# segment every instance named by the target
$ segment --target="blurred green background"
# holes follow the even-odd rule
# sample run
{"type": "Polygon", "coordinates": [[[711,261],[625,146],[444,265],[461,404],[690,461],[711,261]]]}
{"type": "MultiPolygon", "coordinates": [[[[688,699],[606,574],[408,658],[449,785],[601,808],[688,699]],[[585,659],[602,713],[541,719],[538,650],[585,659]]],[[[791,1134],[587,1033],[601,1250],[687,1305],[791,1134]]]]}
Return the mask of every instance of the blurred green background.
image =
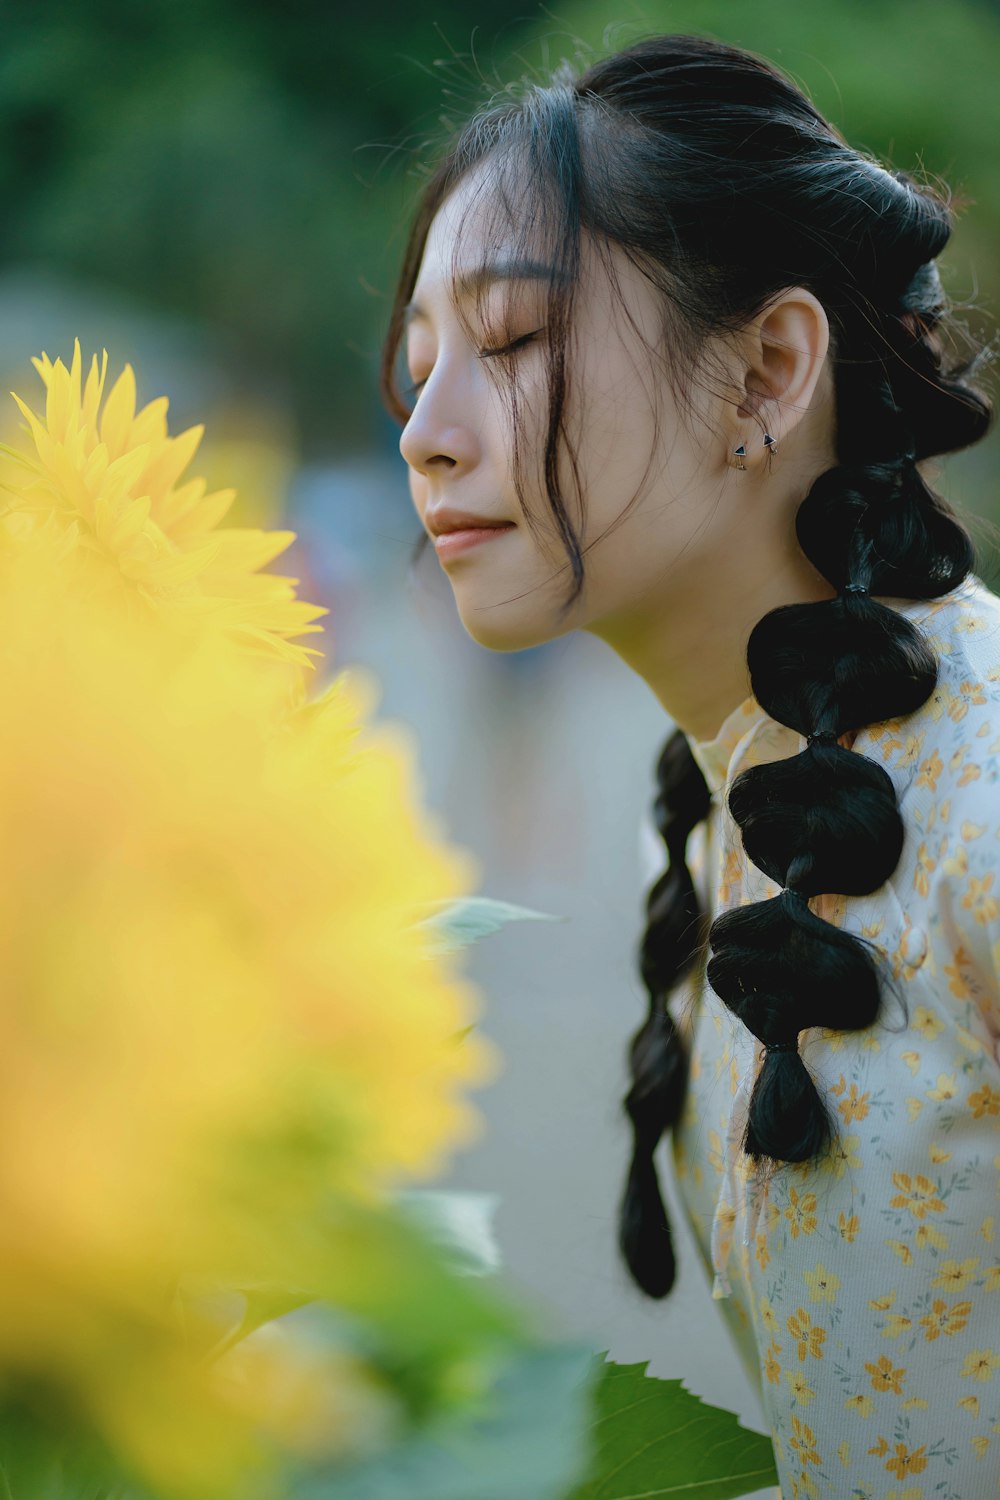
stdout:
{"type": "Polygon", "coordinates": [[[234,393],[281,404],[305,453],[335,453],[386,440],[374,392],[375,358],[416,178],[413,153],[493,91],[522,76],[540,77],[561,57],[611,50],[648,31],[699,31],[763,52],[790,72],[851,141],[904,168],[921,162],[974,200],[946,256],[953,296],[997,308],[1000,229],[1000,9],[994,0],[752,0],[689,0],[635,5],[589,0],[552,9],[501,0],[437,0],[430,6],[386,0],[372,8],[310,0],[250,4],[240,0],[6,0],[0,54],[0,269],[48,273],[206,329],[234,393]]]}

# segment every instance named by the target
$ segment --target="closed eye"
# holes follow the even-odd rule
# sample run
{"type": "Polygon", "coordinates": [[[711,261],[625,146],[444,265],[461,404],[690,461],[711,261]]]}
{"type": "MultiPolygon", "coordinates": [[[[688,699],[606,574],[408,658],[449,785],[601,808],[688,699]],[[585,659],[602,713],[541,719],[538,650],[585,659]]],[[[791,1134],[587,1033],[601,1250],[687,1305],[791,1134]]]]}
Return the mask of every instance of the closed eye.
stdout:
{"type": "MultiPolygon", "coordinates": [[[[479,351],[477,357],[481,359],[488,359],[509,355],[528,345],[545,330],[541,327],[512,341],[505,345],[494,348],[486,348],[479,351]]],[[[429,377],[413,383],[404,388],[404,394],[411,398],[418,397],[429,377]]]]}
{"type": "Polygon", "coordinates": [[[524,335],[505,345],[497,348],[480,350],[478,357],[483,359],[507,355],[528,344],[536,338],[544,329],[540,328],[524,335]]]}

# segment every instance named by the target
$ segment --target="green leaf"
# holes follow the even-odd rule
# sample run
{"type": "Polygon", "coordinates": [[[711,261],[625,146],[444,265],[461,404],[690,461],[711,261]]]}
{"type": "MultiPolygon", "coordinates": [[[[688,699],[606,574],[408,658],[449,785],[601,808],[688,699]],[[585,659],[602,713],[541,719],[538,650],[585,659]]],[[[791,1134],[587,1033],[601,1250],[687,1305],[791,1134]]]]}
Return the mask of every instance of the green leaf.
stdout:
{"type": "Polygon", "coordinates": [[[315,1293],[259,1283],[242,1286],[239,1290],[244,1302],[242,1316],[208,1352],[211,1358],[215,1359],[268,1323],[276,1320],[299,1308],[312,1304],[316,1300],[315,1293]]]}
{"type": "Polygon", "coordinates": [[[267,1281],[245,1282],[237,1287],[226,1287],[213,1280],[188,1274],[179,1280],[173,1292],[173,1313],[188,1354],[196,1358],[215,1359],[262,1326],[315,1299],[316,1292],[267,1281]]]}
{"type": "Polygon", "coordinates": [[[286,1313],[301,1330],[310,1329],[321,1342],[328,1336],[369,1363],[403,1406],[408,1423],[431,1421],[468,1408],[478,1399],[498,1360],[538,1342],[527,1311],[515,1303],[509,1292],[477,1275],[457,1275],[431,1232],[397,1204],[368,1205],[332,1198],[318,1217],[318,1229],[330,1239],[330,1276],[313,1289],[316,1300],[286,1313]]]}
{"type": "Polygon", "coordinates": [[[309,1290],[263,1282],[245,1284],[228,1316],[204,1353],[214,1358],[268,1321],[284,1318],[322,1343],[329,1339],[370,1362],[415,1420],[468,1407],[489,1378],[496,1359],[537,1343],[529,1315],[505,1291],[482,1280],[496,1253],[487,1221],[491,1195],[431,1193],[420,1207],[417,1191],[411,1201],[365,1205],[332,1196],[319,1216],[319,1227],[330,1243],[329,1275],[309,1290]]]}
{"type": "Polygon", "coordinates": [[[588,1380],[594,1369],[593,1350],[578,1345],[536,1347],[518,1351],[504,1361],[476,1415],[426,1425],[388,1451],[352,1468],[330,1468],[299,1477],[288,1500],[560,1500],[583,1467],[589,1410],[588,1380]]]}
{"type": "Polygon", "coordinates": [[[770,1437],[740,1426],[734,1413],[705,1404],[677,1379],[663,1380],[645,1375],[648,1362],[624,1366],[605,1359],[593,1395],[592,1457],[585,1479],[565,1494],[562,1500],[690,1500],[734,1500],[778,1481],[770,1437]]]}
{"type": "Polygon", "coordinates": [[[568,917],[545,913],[485,897],[470,897],[458,901],[433,903],[425,916],[421,917],[414,925],[428,929],[434,939],[433,952],[451,952],[473,943],[482,938],[498,931],[512,921],[535,920],[558,922],[569,921],[568,917]]]}
{"type": "Polygon", "coordinates": [[[99,1439],[79,1425],[78,1414],[61,1405],[60,1393],[38,1384],[28,1393],[14,1385],[13,1391],[9,1386],[0,1410],[0,1500],[145,1500],[137,1491],[123,1491],[123,1480],[110,1453],[104,1449],[99,1439]]]}
{"type": "Polygon", "coordinates": [[[417,1189],[407,1189],[394,1194],[394,1201],[407,1217],[424,1229],[432,1240],[450,1253],[447,1264],[458,1274],[482,1276],[496,1272],[502,1264],[500,1250],[494,1234],[492,1219],[500,1200],[498,1194],[469,1191],[417,1189]]]}
{"type": "Polygon", "coordinates": [[[265,1324],[315,1300],[315,1294],[302,1290],[297,1290],[260,1283],[239,1288],[246,1299],[246,1309],[240,1328],[240,1336],[244,1337],[265,1324]]]}
{"type": "Polygon", "coordinates": [[[532,1319],[510,1295],[475,1278],[456,1276],[430,1233],[395,1203],[372,1207],[332,1198],[321,1217],[320,1226],[329,1236],[332,1249],[330,1285],[316,1288],[317,1296],[381,1331],[394,1346],[423,1365],[440,1355],[448,1357],[495,1342],[523,1344],[532,1319]]]}

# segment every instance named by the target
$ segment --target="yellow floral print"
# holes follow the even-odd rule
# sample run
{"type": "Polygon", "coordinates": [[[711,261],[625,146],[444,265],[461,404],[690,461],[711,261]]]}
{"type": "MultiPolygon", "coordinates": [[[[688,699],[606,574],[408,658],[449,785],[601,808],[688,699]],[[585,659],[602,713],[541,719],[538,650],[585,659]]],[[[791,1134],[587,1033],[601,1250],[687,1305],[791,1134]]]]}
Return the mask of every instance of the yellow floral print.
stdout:
{"type": "Polygon", "coordinates": [[[991,1348],[981,1350],[977,1349],[971,1350],[967,1355],[961,1371],[961,1376],[981,1381],[990,1381],[994,1373],[1000,1369],[1000,1356],[991,1348]]]}
{"type": "Polygon", "coordinates": [[[905,1368],[895,1368],[887,1356],[881,1354],[876,1365],[865,1361],[865,1369],[870,1373],[872,1389],[884,1393],[890,1391],[898,1395],[902,1395],[902,1382],[906,1374],[905,1368]]]}
{"type": "Polygon", "coordinates": [[[762,1295],[759,1299],[759,1312],[762,1325],[771,1335],[778,1331],[778,1322],[772,1306],[767,1297],[762,1295]]]}
{"type": "Polygon", "coordinates": [[[894,1172],[892,1176],[893,1185],[900,1189],[899,1193],[890,1200],[890,1206],[906,1208],[918,1219],[923,1219],[928,1212],[942,1212],[945,1206],[936,1193],[934,1185],[925,1175],[918,1174],[912,1179],[909,1174],[894,1172]]]}
{"type": "Polygon", "coordinates": [[[808,1312],[801,1307],[787,1319],[787,1330],[797,1342],[797,1353],[800,1361],[805,1361],[809,1355],[817,1359],[822,1359],[822,1346],[826,1338],[826,1330],[819,1326],[812,1324],[808,1312]]]}
{"type": "Polygon", "coordinates": [[[790,1441],[791,1448],[798,1453],[801,1463],[819,1465],[821,1460],[817,1448],[817,1441],[815,1435],[810,1427],[792,1414],[791,1419],[793,1435],[790,1441]]]}
{"type": "MultiPolygon", "coordinates": [[[[842,735],[842,747],[882,765],[892,779],[906,836],[897,868],[879,889],[856,897],[833,892],[811,898],[813,913],[865,942],[887,980],[876,1024],[856,1032],[815,1024],[800,1033],[800,1055],[831,1118],[831,1148],[816,1160],[756,1165],[739,1149],[759,1048],[709,986],[702,963],[679,986],[691,1008],[689,1100],[673,1142],[675,1160],[690,1166],[677,1185],[692,1229],[717,1280],[715,1295],[729,1301],[727,1328],[759,1375],[762,1406],[771,1429],[783,1500],[837,1500],[848,1494],[890,1500],[928,1500],[932,1494],[985,1498],[984,1476],[1000,1437],[1000,1343],[990,1335],[1000,1316],[1000,940],[1000,598],[974,575],[938,600],[897,601],[892,607],[923,631],[939,660],[938,686],[916,712],[842,735]],[[845,1420],[864,1441],[845,1439],[845,1420]]],[[[727,807],[727,789],[743,770],[802,753],[805,737],[772,719],[752,697],[725,719],[714,741],[690,745],[713,796],[711,814],[689,839],[689,865],[704,911],[713,918],[738,905],[774,899],[778,886],[748,858],[727,807]]]]}
{"type": "Polygon", "coordinates": [[[937,783],[943,771],[943,761],[935,750],[922,764],[917,779],[917,785],[929,787],[933,791],[937,789],[937,783]]]}
{"type": "Polygon", "coordinates": [[[930,855],[926,842],[921,843],[917,852],[917,866],[914,881],[914,888],[921,896],[926,898],[929,894],[930,886],[930,878],[936,867],[936,860],[930,855]]]}
{"type": "Polygon", "coordinates": [[[837,1293],[841,1287],[841,1280],[835,1272],[829,1270],[821,1263],[817,1263],[815,1270],[811,1272],[807,1271],[803,1272],[803,1278],[809,1288],[811,1301],[833,1303],[837,1293]]]}
{"type": "Polygon", "coordinates": [[[925,1330],[924,1336],[927,1341],[935,1341],[940,1335],[952,1336],[965,1327],[972,1309],[972,1302],[963,1300],[951,1307],[942,1299],[934,1299],[931,1313],[919,1319],[920,1324],[925,1330]]]}
{"type": "Polygon", "coordinates": [[[995,1088],[988,1084],[984,1084],[981,1088],[968,1095],[968,1103],[973,1115],[977,1119],[987,1115],[992,1116],[1000,1116],[1000,1088],[995,1088]]]}
{"type": "Polygon", "coordinates": [[[898,1338],[912,1329],[912,1319],[904,1314],[890,1313],[882,1327],[886,1337],[893,1339],[898,1338]]]}
{"type": "Polygon", "coordinates": [[[921,1006],[916,1009],[912,1023],[912,1029],[916,1030],[925,1040],[931,1041],[944,1030],[944,1024],[937,1015],[926,1006],[921,1006]]]}
{"type": "Polygon", "coordinates": [[[948,1248],[948,1239],[946,1235],[937,1229],[930,1223],[924,1223],[918,1227],[914,1236],[915,1245],[922,1249],[930,1248],[936,1250],[944,1250],[948,1248]]]}
{"type": "Polygon", "coordinates": [[[837,1108],[846,1124],[865,1119],[868,1113],[868,1093],[858,1095],[857,1084],[852,1082],[848,1096],[838,1104],[837,1108]]]}
{"type": "Polygon", "coordinates": [[[811,1387],[802,1373],[792,1370],[785,1372],[786,1381],[795,1399],[803,1405],[807,1405],[815,1398],[815,1390],[811,1387]]]}
{"type": "Polygon", "coordinates": [[[927,1468],[926,1445],[910,1450],[901,1441],[895,1445],[894,1455],[885,1463],[885,1469],[900,1480],[922,1472],[927,1468]]]}
{"type": "Polygon", "coordinates": [[[838,1178],[842,1177],[847,1169],[857,1170],[861,1168],[862,1162],[858,1150],[861,1138],[856,1135],[852,1134],[839,1139],[834,1143],[830,1156],[830,1165],[834,1174],[838,1178]]]}
{"type": "Polygon", "coordinates": [[[842,1210],[838,1216],[838,1226],[842,1238],[849,1243],[853,1243],[857,1235],[860,1224],[860,1220],[856,1214],[852,1214],[848,1217],[842,1210]]]}
{"type": "Polygon", "coordinates": [[[975,921],[983,925],[996,919],[1000,912],[1000,903],[991,892],[994,880],[994,872],[990,871],[983,879],[969,878],[967,891],[962,898],[962,905],[972,910],[975,921]]]}
{"type": "Polygon", "coordinates": [[[951,1291],[963,1290],[973,1278],[980,1259],[976,1257],[960,1262],[953,1260],[947,1260],[943,1262],[938,1273],[931,1281],[931,1286],[944,1287],[951,1291]]]}
{"type": "Polygon", "coordinates": [[[817,1223],[816,1212],[816,1196],[813,1192],[801,1195],[793,1187],[789,1193],[790,1201],[784,1213],[789,1222],[792,1238],[797,1239],[800,1234],[810,1235],[815,1231],[817,1223]]]}

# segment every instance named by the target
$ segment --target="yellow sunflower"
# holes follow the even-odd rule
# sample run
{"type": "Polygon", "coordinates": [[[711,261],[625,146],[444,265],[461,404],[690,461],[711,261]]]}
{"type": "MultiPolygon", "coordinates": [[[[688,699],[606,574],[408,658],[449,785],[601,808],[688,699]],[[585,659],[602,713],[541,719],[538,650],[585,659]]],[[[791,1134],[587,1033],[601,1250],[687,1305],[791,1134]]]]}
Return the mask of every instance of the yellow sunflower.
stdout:
{"type": "Polygon", "coordinates": [[[205,431],[199,424],[172,438],[167,432],[167,398],[157,398],[137,411],[135,374],[128,363],[105,397],[108,357],[93,358],[85,382],[80,346],[76,340],[70,367],[45,355],[32,361],[46,388],[43,418],[14,393],[33,443],[29,451],[3,445],[1,513],[8,530],[19,534],[47,522],[74,536],[90,577],[118,592],[130,610],[154,607],[199,630],[212,620],[251,651],[305,667],[323,652],[294,643],[294,638],[323,629],[314,622],[329,611],[295,598],[296,579],[260,571],[291,545],[296,533],[220,526],[236,495],[231,488],[208,493],[203,478],[183,478],[205,431]]]}
{"type": "Polygon", "coordinates": [[[0,1142],[0,1409],[16,1396],[42,1425],[64,1412],[156,1496],[200,1500],[250,1493],[270,1441],[352,1443],[364,1423],[332,1423],[328,1410],[360,1411],[356,1360],[328,1361],[329,1386],[316,1390],[316,1353],[268,1344],[227,1381],[200,1356],[227,1322],[194,1309],[179,1327],[176,1296],[181,1289],[286,1286],[396,1317],[411,1340],[426,1315],[426,1285],[384,1245],[377,1265],[342,1213],[375,1213],[401,1185],[436,1175],[482,1128],[466,1094],[495,1076],[500,1057],[477,1029],[478,993],[412,914],[469,895],[480,872],[421,809],[413,745],[403,730],[368,724],[376,685],[359,672],[341,672],[317,700],[289,709],[285,687],[238,639],[246,629],[281,652],[292,617],[262,603],[229,554],[232,620],[243,610],[241,631],[175,632],[159,608],[138,611],[127,631],[112,591],[80,587],[81,546],[172,605],[171,586],[221,579],[218,564],[168,521],[175,477],[192,442],[151,455],[162,416],[132,415],[131,381],[111,395],[101,441],[94,440],[101,373],[76,397],[75,374],[47,365],[50,409],[19,513],[33,523],[0,530],[0,1142]],[[109,481],[138,427],[149,442],[109,481]]]}

